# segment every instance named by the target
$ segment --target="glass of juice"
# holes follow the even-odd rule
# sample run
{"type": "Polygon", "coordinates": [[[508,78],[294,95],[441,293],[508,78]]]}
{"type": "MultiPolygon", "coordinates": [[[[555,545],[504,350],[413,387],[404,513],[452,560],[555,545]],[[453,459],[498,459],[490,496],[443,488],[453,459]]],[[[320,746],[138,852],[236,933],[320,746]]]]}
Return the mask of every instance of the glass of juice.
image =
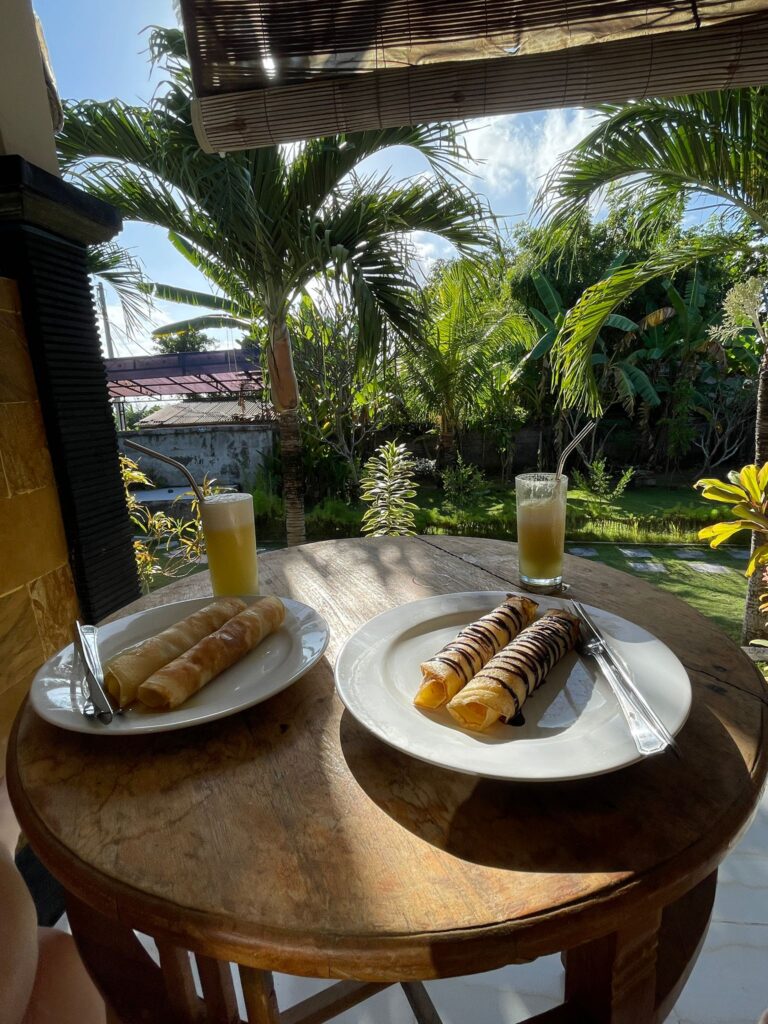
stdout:
{"type": "Polygon", "coordinates": [[[215,596],[258,595],[258,565],[253,500],[249,493],[223,493],[204,497],[201,507],[201,514],[213,592],[215,596]]]}
{"type": "Polygon", "coordinates": [[[516,476],[515,481],[520,582],[528,589],[544,593],[550,593],[559,590],[562,584],[567,486],[568,478],[564,475],[558,476],[553,473],[532,473],[516,476]]]}

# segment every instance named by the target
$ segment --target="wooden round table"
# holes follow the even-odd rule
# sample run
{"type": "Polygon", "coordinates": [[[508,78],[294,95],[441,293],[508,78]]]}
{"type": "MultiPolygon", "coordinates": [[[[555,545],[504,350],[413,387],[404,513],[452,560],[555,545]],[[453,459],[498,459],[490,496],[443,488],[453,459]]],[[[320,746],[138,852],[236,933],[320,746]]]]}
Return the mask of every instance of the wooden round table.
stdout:
{"type": "MultiPolygon", "coordinates": [[[[37,853],[67,890],[71,928],[116,1021],[237,1021],[227,962],[239,964],[250,1021],[266,1024],[322,1021],[388,983],[402,982],[418,1020],[438,1021],[420,980],[471,974],[563,950],[566,969],[565,1004],[536,1021],[652,1022],[663,1019],[682,987],[703,939],[714,896],[717,866],[749,822],[766,773],[768,700],[762,679],[744,654],[711,623],[687,605],[632,576],[578,558],[565,559],[572,595],[642,624],[672,648],[690,673],[694,696],[691,714],[679,737],[681,761],[669,752],[603,777],[566,783],[529,785],[480,780],[430,766],[391,749],[359,727],[333,694],[333,663],[342,644],[357,627],[384,609],[433,594],[516,586],[517,562],[514,544],[467,538],[431,537],[332,541],[265,554],[262,561],[263,592],[290,596],[314,606],[328,619],[333,637],[326,657],[298,683],[262,705],[206,726],[159,735],[118,738],[67,733],[45,724],[26,706],[17,720],[9,754],[8,785],[20,823],[37,853]],[[347,980],[293,1010],[277,1011],[270,971],[347,980]],[[131,928],[155,936],[161,955],[159,969],[138,945],[131,928]],[[195,995],[187,950],[195,953],[206,1003],[195,995]]],[[[207,573],[180,581],[126,608],[125,613],[210,592],[207,573]]]]}

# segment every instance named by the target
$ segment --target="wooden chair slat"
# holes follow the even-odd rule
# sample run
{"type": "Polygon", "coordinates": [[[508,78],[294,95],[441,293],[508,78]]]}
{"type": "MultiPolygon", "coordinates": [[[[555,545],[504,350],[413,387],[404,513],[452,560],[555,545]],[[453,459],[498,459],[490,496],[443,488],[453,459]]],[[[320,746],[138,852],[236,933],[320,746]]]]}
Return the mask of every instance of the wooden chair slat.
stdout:
{"type": "Polygon", "coordinates": [[[161,968],[168,998],[175,1015],[174,1019],[181,1024],[202,1024],[205,1018],[205,1003],[197,996],[189,953],[182,948],[159,940],[158,947],[161,968]]]}
{"type": "Polygon", "coordinates": [[[440,1017],[422,982],[402,982],[403,990],[418,1024],[443,1024],[440,1017]]]}
{"type": "Polygon", "coordinates": [[[196,960],[202,988],[205,1007],[205,1024],[241,1024],[230,967],[229,963],[197,954],[196,960]]]}

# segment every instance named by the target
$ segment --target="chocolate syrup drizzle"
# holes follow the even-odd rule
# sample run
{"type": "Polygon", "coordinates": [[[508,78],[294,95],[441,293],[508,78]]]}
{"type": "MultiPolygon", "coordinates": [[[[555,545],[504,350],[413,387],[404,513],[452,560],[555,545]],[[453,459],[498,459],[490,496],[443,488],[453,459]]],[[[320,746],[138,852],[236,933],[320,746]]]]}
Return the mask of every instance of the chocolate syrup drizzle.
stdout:
{"type": "Polygon", "coordinates": [[[520,604],[512,604],[507,601],[479,620],[464,628],[455,639],[446,645],[430,661],[447,665],[459,674],[464,684],[468,683],[477,671],[521,631],[530,619],[520,604]],[[496,627],[497,633],[488,626],[491,624],[496,627]]]}
{"type": "Polygon", "coordinates": [[[511,697],[514,704],[514,713],[506,717],[507,723],[518,725],[525,724],[521,712],[522,704],[541,684],[550,670],[575,644],[577,635],[575,622],[571,616],[550,612],[525,629],[506,647],[495,655],[477,674],[462,692],[462,698],[470,698],[473,688],[479,688],[490,683],[500,687],[511,697]],[[513,683],[524,686],[524,695],[519,696],[513,683]]]}

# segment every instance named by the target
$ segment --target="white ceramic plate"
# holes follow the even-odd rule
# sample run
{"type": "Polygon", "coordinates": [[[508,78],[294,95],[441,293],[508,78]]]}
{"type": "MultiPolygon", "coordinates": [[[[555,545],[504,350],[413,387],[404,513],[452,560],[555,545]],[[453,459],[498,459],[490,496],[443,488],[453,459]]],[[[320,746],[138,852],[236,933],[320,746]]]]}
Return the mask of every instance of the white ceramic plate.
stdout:
{"type": "MultiPolygon", "coordinates": [[[[315,610],[297,601],[283,598],[286,609],[285,624],[239,662],[213,680],[177,709],[165,712],[138,712],[128,710],[107,725],[83,717],[82,670],[71,644],[44,664],[34,678],[31,690],[31,705],[41,717],[52,724],[72,731],[105,735],[163,732],[192,726],[224,717],[263,701],[291,685],[322,657],[329,641],[329,626],[315,610]]],[[[103,661],[129,646],[157,633],[209,603],[211,597],[172,603],[124,617],[99,628],[99,650],[103,661]]]]}
{"type": "MultiPolygon", "coordinates": [[[[614,695],[593,660],[569,653],[523,706],[524,726],[496,725],[486,733],[475,734],[459,727],[445,709],[426,713],[411,703],[421,679],[419,667],[464,627],[501,603],[508,592],[471,592],[436,596],[397,607],[370,620],[348,640],[338,657],[335,670],[336,686],[341,700],[358,721],[386,743],[424,761],[464,773],[508,780],[551,781],[583,778],[615,770],[641,760],[614,695]]],[[[637,686],[673,735],[681,729],[691,707],[691,687],[685,668],[668,647],[641,627],[607,612],[586,606],[631,672],[637,686]]],[[[537,596],[541,611],[551,607],[567,607],[567,601],[537,596]]]]}

